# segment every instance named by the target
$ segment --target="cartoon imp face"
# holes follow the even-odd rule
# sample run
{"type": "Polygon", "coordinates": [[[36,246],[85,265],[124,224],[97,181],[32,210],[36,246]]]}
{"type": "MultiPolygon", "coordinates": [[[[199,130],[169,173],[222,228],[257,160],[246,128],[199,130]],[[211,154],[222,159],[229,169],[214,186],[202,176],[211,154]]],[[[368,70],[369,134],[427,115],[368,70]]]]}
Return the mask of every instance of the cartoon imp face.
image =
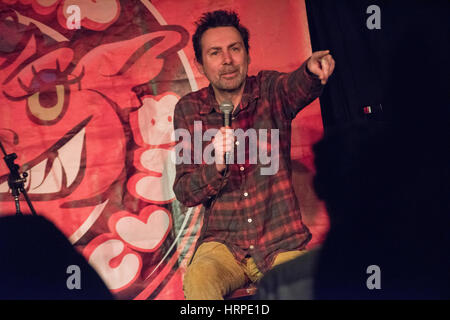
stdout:
{"type": "MultiPolygon", "coordinates": [[[[52,47],[43,49],[42,36],[34,30],[28,38],[23,50],[12,60],[10,56],[0,57],[0,104],[1,108],[0,127],[0,137],[8,153],[16,152],[18,156],[16,163],[21,165],[21,170],[29,172],[26,188],[37,212],[44,212],[68,235],[72,235],[83,222],[94,212],[99,215],[108,200],[103,194],[119,179],[123,179],[127,145],[131,134],[124,124],[128,119],[120,116],[124,110],[142,105],[132,88],[161,76],[167,59],[174,56],[187,42],[187,33],[182,27],[168,26],[155,31],[126,40],[99,45],[81,56],[75,47],[71,47],[71,42],[57,43],[52,47]]],[[[0,163],[0,204],[3,211],[15,212],[14,203],[6,181],[8,172],[5,163],[0,163]]],[[[28,209],[25,202],[20,202],[25,213],[28,209]]]]}

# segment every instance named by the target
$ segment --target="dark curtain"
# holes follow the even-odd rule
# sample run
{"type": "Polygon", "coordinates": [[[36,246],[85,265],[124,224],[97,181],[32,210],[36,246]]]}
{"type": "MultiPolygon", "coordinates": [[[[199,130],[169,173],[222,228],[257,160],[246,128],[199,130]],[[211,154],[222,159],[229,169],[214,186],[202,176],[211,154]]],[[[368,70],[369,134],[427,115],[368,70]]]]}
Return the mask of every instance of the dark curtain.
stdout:
{"type": "Polygon", "coordinates": [[[450,57],[449,42],[450,1],[398,1],[365,1],[306,0],[307,14],[313,51],[329,49],[336,61],[336,69],[320,99],[325,132],[333,127],[360,120],[365,121],[395,121],[395,125],[419,123],[423,125],[431,125],[448,119],[450,105],[449,100],[449,61],[450,57]],[[372,13],[365,13],[369,5],[376,5],[380,8],[381,18],[381,29],[367,29],[366,22],[372,13]],[[371,106],[371,113],[367,113],[367,106],[371,106]]]}
{"type": "Polygon", "coordinates": [[[449,43],[450,1],[346,1],[306,0],[306,5],[313,51],[330,49],[336,61],[336,69],[321,97],[322,116],[326,135],[314,148],[316,173],[314,184],[318,196],[325,202],[330,219],[330,230],[322,247],[314,281],[315,298],[320,299],[448,299],[450,284],[449,270],[450,266],[450,235],[448,231],[450,206],[450,126],[449,43]],[[382,268],[382,290],[368,290],[366,268],[373,264],[382,268]],[[367,14],[366,10],[369,5],[378,5],[381,10],[381,30],[371,30],[366,27],[367,14]],[[366,106],[372,106],[372,113],[363,113],[366,106]]]}

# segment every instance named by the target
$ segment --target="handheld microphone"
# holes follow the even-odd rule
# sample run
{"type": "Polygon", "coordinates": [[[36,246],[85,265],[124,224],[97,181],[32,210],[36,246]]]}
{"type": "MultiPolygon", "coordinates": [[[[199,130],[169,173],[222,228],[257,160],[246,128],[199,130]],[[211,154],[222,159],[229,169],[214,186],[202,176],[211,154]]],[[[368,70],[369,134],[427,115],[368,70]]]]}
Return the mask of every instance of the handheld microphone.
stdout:
{"type": "MultiPolygon", "coordinates": [[[[219,108],[223,114],[223,126],[226,127],[231,127],[231,114],[234,108],[233,103],[229,101],[225,101],[220,104],[219,108]]],[[[225,155],[225,163],[228,164],[230,155],[230,152],[226,152],[225,155]]]]}

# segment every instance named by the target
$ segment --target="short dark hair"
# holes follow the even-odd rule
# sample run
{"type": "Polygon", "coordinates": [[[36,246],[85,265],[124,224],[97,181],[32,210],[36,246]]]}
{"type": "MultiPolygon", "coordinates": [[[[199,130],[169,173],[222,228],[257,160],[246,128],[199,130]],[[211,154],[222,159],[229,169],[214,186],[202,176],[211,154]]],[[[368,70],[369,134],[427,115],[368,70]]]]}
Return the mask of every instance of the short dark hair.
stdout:
{"type": "Polygon", "coordinates": [[[202,57],[201,38],[205,31],[212,28],[230,26],[236,28],[241,35],[243,40],[246,51],[249,52],[249,32],[247,28],[240,24],[240,20],[236,12],[232,11],[218,10],[217,11],[209,12],[204,13],[199,20],[196,21],[197,28],[192,38],[193,45],[196,59],[199,63],[203,64],[202,57]]]}

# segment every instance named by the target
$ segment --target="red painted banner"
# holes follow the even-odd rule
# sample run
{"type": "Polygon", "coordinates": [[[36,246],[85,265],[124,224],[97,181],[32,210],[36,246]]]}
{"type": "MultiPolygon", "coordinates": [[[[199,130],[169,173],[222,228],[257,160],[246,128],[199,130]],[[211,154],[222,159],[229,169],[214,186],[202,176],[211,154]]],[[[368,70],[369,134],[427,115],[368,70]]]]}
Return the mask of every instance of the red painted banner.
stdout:
{"type": "MultiPolygon", "coordinates": [[[[202,222],[202,207],[187,208],[177,201],[172,189],[176,169],[171,158],[174,146],[172,121],[174,107],[180,97],[207,85],[207,81],[195,68],[191,38],[195,27],[194,22],[203,12],[220,9],[233,9],[239,13],[242,23],[250,29],[250,75],[264,69],[291,71],[298,67],[311,53],[304,1],[240,0],[207,1],[171,0],[100,1],[52,0],[0,0],[0,138],[7,152],[17,154],[21,170],[29,174],[25,187],[37,212],[54,222],[97,271],[118,299],[183,299],[182,280],[187,261],[192,253],[202,222]]],[[[296,117],[293,125],[292,156],[313,172],[311,145],[320,138],[322,131],[319,104],[318,99],[296,117]]],[[[0,215],[15,214],[14,201],[7,183],[8,170],[3,161],[0,165],[0,215]]],[[[26,201],[20,202],[23,213],[29,213],[26,201]]],[[[321,239],[324,231],[318,227],[315,239],[321,239]]],[[[309,221],[314,236],[314,221],[309,221]]]]}

